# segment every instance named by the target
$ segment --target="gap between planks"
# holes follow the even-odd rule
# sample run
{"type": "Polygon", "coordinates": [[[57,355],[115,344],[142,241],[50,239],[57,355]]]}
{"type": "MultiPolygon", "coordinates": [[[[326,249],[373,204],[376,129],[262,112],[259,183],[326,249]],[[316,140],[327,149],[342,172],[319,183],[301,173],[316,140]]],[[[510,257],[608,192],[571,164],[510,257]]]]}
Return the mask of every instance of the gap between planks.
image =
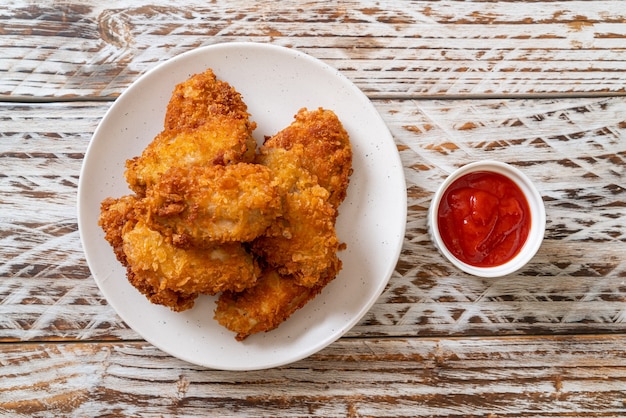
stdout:
{"type": "MultiPolygon", "coordinates": [[[[467,336],[423,336],[419,335],[411,336],[393,336],[361,335],[355,336],[345,335],[333,343],[333,344],[340,340],[349,341],[367,341],[377,340],[390,342],[411,340],[416,341],[420,340],[433,342],[440,341],[471,341],[482,340],[483,342],[492,341],[509,342],[527,340],[550,340],[557,341],[562,340],[579,339],[584,340],[626,338],[626,333],[615,333],[608,332],[604,333],[587,333],[557,334],[553,335],[547,334],[522,334],[512,335],[474,334],[467,336]]],[[[118,339],[112,338],[110,339],[50,339],[22,340],[0,340],[0,346],[35,346],[43,344],[50,345],[82,345],[105,344],[124,344],[128,343],[151,344],[142,338],[124,339],[118,339]]]]}
{"type": "MultiPolygon", "coordinates": [[[[595,98],[626,97],[626,91],[612,92],[585,92],[563,93],[540,93],[534,94],[530,93],[496,94],[461,94],[457,95],[441,94],[422,95],[418,94],[388,93],[380,93],[372,92],[366,94],[370,100],[483,100],[511,100],[528,99],[533,100],[556,99],[574,99],[595,98]]],[[[0,95],[0,103],[25,103],[23,104],[50,103],[93,102],[113,102],[120,96],[89,96],[59,97],[51,96],[45,97],[0,95]]]]}

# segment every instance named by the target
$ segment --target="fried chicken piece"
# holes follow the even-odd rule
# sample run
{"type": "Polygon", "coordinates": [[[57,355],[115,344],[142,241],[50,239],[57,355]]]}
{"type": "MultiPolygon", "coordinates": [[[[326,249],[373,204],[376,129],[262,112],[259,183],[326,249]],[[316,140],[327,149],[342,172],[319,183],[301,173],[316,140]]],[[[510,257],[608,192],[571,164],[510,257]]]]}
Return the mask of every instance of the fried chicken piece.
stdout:
{"type": "Polygon", "coordinates": [[[258,158],[258,162],[268,167],[273,172],[283,199],[283,215],[276,220],[265,234],[252,242],[252,251],[283,275],[291,275],[301,285],[309,287],[315,286],[322,276],[330,269],[339,269],[341,264],[337,254],[340,244],[336,235],[334,222],[337,212],[329,202],[329,192],[318,185],[313,176],[304,168],[302,163],[305,158],[302,145],[296,144],[289,150],[278,148],[263,148],[258,158]]]}
{"type": "Polygon", "coordinates": [[[224,165],[244,161],[248,148],[247,141],[250,134],[244,121],[230,118],[226,116],[219,116],[212,119],[197,129],[193,130],[167,130],[160,133],[145,149],[140,156],[127,160],[125,176],[129,186],[133,191],[141,196],[145,195],[146,189],[157,183],[161,175],[173,167],[181,167],[215,165],[224,165]]]}
{"type": "Polygon", "coordinates": [[[259,279],[256,285],[241,292],[223,292],[218,299],[214,318],[223,326],[236,333],[236,340],[241,341],[254,333],[265,332],[275,329],[291,315],[320,293],[325,286],[336,276],[337,271],[329,270],[318,284],[312,287],[306,287],[297,284],[293,277],[281,276],[275,269],[265,269],[259,279]]]}
{"type": "Polygon", "coordinates": [[[195,246],[215,245],[215,242],[248,242],[261,235],[282,212],[281,200],[272,173],[267,167],[258,164],[239,163],[227,166],[214,166],[174,167],[163,174],[155,185],[149,189],[142,203],[151,227],[169,236],[174,236],[175,241],[189,243],[195,246]]]}
{"type": "Polygon", "coordinates": [[[323,290],[335,277],[343,266],[336,253],[345,246],[337,240],[335,225],[338,205],[345,199],[349,178],[352,172],[352,151],[348,136],[333,112],[320,109],[312,112],[302,109],[297,115],[294,123],[266,141],[257,158],[257,162],[271,168],[277,180],[280,192],[283,197],[283,216],[278,218],[267,231],[265,235],[254,240],[252,250],[269,264],[255,286],[240,292],[224,292],[218,299],[214,318],[226,328],[236,333],[236,339],[240,341],[255,333],[273,330],[323,290]]]}
{"type": "Polygon", "coordinates": [[[247,111],[247,106],[243,100],[241,94],[225,81],[219,80],[210,68],[204,72],[193,76],[175,86],[167,108],[164,125],[165,130],[187,128],[194,129],[203,125],[217,115],[224,115],[230,118],[248,121],[249,115],[247,111]]]}
{"type": "Polygon", "coordinates": [[[102,202],[99,223],[105,233],[105,238],[112,246],[117,259],[126,268],[129,282],[153,303],[167,306],[176,312],[191,308],[199,294],[215,294],[223,290],[240,291],[255,284],[260,270],[255,260],[240,243],[231,243],[205,248],[181,248],[176,246],[165,236],[147,226],[139,217],[141,200],[132,194],[117,199],[107,198],[102,202]]]}
{"type": "Polygon", "coordinates": [[[289,150],[294,146],[300,143],[303,147],[305,157],[302,161],[303,167],[316,177],[319,184],[330,192],[329,201],[336,209],[345,198],[350,176],[352,172],[352,150],[349,135],[336,115],[333,111],[321,108],[309,111],[305,107],[298,111],[292,124],[266,140],[264,144],[265,148],[281,148],[289,150]]]}
{"type": "Polygon", "coordinates": [[[257,125],[250,120],[246,105],[238,92],[226,82],[217,79],[214,73],[210,69],[203,73],[195,75],[175,87],[167,107],[163,129],[145,149],[141,155],[127,161],[125,175],[131,190],[143,197],[147,189],[157,182],[159,177],[169,168],[197,165],[224,165],[240,162],[253,162],[256,151],[256,141],[251,134],[257,125]]]}
{"type": "Polygon", "coordinates": [[[352,167],[352,150],[347,133],[334,113],[320,108],[314,111],[300,109],[292,124],[266,141],[256,162],[256,142],[251,134],[255,127],[240,94],[227,83],[217,79],[210,69],[177,85],[168,104],[163,130],[139,156],[127,161],[125,175],[127,182],[136,195],[103,200],[99,222],[118,259],[126,268],[129,282],[152,302],[179,311],[191,308],[199,294],[220,294],[215,315],[218,322],[237,334],[236,338],[241,341],[251,334],[275,328],[319,293],[337,274],[343,265],[336,254],[343,246],[337,239],[335,228],[338,206],[344,200],[352,167]],[[262,274],[258,263],[266,266],[262,274]]]}
{"type": "MultiPolygon", "coordinates": [[[[247,132],[251,133],[257,125],[249,120],[250,115],[247,111],[247,107],[240,93],[225,81],[219,80],[211,69],[207,69],[204,73],[196,74],[175,87],[167,107],[164,124],[164,130],[182,130],[196,129],[210,122],[215,118],[221,116],[237,121],[243,122],[247,132]]],[[[256,142],[250,133],[246,138],[247,149],[243,161],[251,162],[255,156],[256,142]]]]}
{"type": "Polygon", "coordinates": [[[105,233],[105,239],[111,246],[118,261],[125,267],[128,265],[126,256],[123,250],[123,246],[122,231],[126,223],[134,219],[135,212],[135,206],[139,199],[134,195],[127,195],[119,198],[114,198],[108,197],[101,202],[100,215],[98,221],[98,225],[102,228],[105,233]]]}
{"type": "Polygon", "coordinates": [[[148,299],[154,298],[160,304],[168,306],[177,311],[181,311],[192,307],[198,294],[194,292],[187,292],[185,293],[164,289],[160,291],[155,290],[153,284],[146,280],[142,280],[141,276],[137,277],[130,266],[128,259],[124,250],[124,243],[123,232],[127,225],[136,225],[136,206],[139,200],[135,195],[128,195],[116,199],[112,198],[106,198],[101,204],[101,210],[99,220],[99,224],[105,232],[105,238],[112,246],[117,259],[127,269],[127,276],[131,284],[135,287],[143,294],[148,296],[148,299]]]}
{"type": "Polygon", "coordinates": [[[128,278],[131,284],[147,297],[153,303],[167,306],[176,312],[191,308],[196,297],[200,294],[212,295],[225,290],[238,292],[254,285],[260,273],[260,269],[253,258],[240,243],[221,244],[211,248],[182,248],[174,246],[168,239],[157,231],[150,229],[143,221],[127,222],[122,231],[123,249],[128,265],[128,278]]]}

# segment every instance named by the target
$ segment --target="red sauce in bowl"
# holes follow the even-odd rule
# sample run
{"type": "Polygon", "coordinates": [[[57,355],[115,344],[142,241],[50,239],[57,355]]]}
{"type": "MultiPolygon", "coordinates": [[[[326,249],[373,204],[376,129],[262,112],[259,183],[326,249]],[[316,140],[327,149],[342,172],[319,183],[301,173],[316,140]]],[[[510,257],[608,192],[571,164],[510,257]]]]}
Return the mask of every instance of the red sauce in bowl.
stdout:
{"type": "Polygon", "coordinates": [[[531,221],[530,209],[526,198],[517,184],[504,175],[486,171],[479,171],[463,175],[452,183],[443,194],[437,214],[439,232],[444,243],[448,250],[461,261],[476,267],[491,267],[501,265],[512,259],[520,250],[528,237],[531,221]]]}

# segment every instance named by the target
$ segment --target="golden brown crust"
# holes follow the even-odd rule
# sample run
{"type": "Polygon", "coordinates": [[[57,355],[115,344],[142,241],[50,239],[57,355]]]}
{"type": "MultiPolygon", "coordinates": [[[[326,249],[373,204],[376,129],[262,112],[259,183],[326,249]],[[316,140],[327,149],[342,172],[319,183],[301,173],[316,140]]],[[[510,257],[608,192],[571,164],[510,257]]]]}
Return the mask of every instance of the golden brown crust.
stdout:
{"type": "Polygon", "coordinates": [[[207,69],[204,73],[196,74],[175,87],[167,107],[164,125],[164,130],[195,130],[215,119],[227,119],[242,122],[245,130],[248,134],[245,139],[246,148],[242,161],[251,162],[255,156],[256,142],[251,134],[257,125],[249,119],[250,115],[247,111],[247,107],[240,93],[228,83],[217,78],[211,69],[207,69]]]}
{"type": "Polygon", "coordinates": [[[243,100],[241,94],[234,89],[230,84],[217,78],[212,70],[209,69],[202,73],[193,75],[183,82],[175,86],[167,107],[164,125],[164,130],[189,129],[195,129],[207,123],[218,115],[223,115],[229,118],[247,121],[249,117],[247,106],[243,100]]]}
{"type": "Polygon", "coordinates": [[[152,187],[166,171],[173,167],[182,167],[232,164],[244,161],[248,146],[247,142],[250,134],[244,121],[219,115],[195,130],[169,130],[159,133],[140,155],[126,162],[125,176],[131,190],[140,195],[144,195],[147,188],[152,187]]]}
{"type": "Polygon", "coordinates": [[[265,141],[264,146],[268,148],[281,148],[289,150],[297,144],[302,144],[304,152],[303,167],[316,177],[318,184],[327,189],[330,193],[329,201],[336,209],[345,198],[350,176],[352,172],[352,149],[348,134],[335,113],[331,110],[320,108],[312,111],[302,107],[295,116],[295,120],[287,127],[265,141]]]}
{"type": "Polygon", "coordinates": [[[329,272],[316,286],[310,287],[301,286],[291,276],[282,276],[273,269],[265,269],[255,286],[240,292],[223,292],[218,299],[214,318],[223,326],[236,333],[236,339],[241,341],[253,334],[273,330],[322,291],[325,286],[335,277],[336,272],[329,272]]]}
{"type": "Polygon", "coordinates": [[[146,295],[151,302],[165,305],[176,311],[189,308],[185,306],[180,306],[176,300],[172,300],[171,295],[178,297],[187,298],[200,294],[212,295],[225,290],[240,291],[255,284],[260,271],[253,257],[238,243],[223,244],[210,248],[181,248],[174,245],[164,236],[158,232],[149,228],[145,223],[140,221],[133,224],[127,224],[123,232],[123,248],[133,277],[129,277],[130,282],[146,295]]]}
{"type": "Polygon", "coordinates": [[[248,242],[261,235],[282,212],[281,200],[272,173],[268,168],[258,164],[239,163],[228,166],[206,166],[185,168],[175,167],[167,171],[153,187],[148,190],[142,206],[152,227],[168,235],[177,235],[176,239],[198,246],[213,245],[217,242],[248,242]]]}
{"type": "Polygon", "coordinates": [[[292,124],[267,140],[257,156],[252,132],[255,126],[239,93],[227,83],[217,79],[210,69],[177,85],[168,104],[163,129],[139,156],[127,161],[125,175],[129,186],[136,194],[102,201],[99,223],[118,260],[126,267],[129,282],[152,302],[180,311],[191,308],[199,295],[221,293],[215,313],[218,322],[234,332],[239,341],[254,333],[274,329],[319,293],[338,274],[342,264],[336,253],[346,246],[339,242],[335,230],[338,206],[344,200],[352,167],[352,150],[347,133],[333,112],[322,108],[312,111],[301,108],[292,124]]]}
{"type": "Polygon", "coordinates": [[[131,190],[140,195],[145,194],[146,189],[155,184],[163,173],[172,167],[215,165],[224,165],[240,162],[252,162],[256,151],[256,141],[251,134],[257,125],[250,120],[246,105],[237,91],[227,83],[216,78],[211,69],[195,75],[175,87],[167,107],[164,128],[145,149],[141,155],[127,161],[125,176],[131,190]]]}
{"type": "Polygon", "coordinates": [[[199,294],[213,294],[225,290],[239,291],[251,286],[255,283],[260,270],[255,259],[240,243],[232,243],[200,248],[176,245],[172,239],[148,227],[142,218],[141,199],[131,195],[116,199],[106,198],[102,203],[99,223],[105,233],[105,238],[111,245],[117,258],[126,269],[129,282],[153,303],[166,306],[177,312],[191,308],[199,294]]]}
{"type": "Polygon", "coordinates": [[[117,198],[108,197],[101,202],[101,209],[98,221],[98,225],[102,228],[105,233],[105,238],[109,243],[113,249],[114,253],[121,264],[126,267],[128,264],[123,248],[123,244],[122,231],[127,222],[132,221],[135,217],[135,208],[138,198],[134,195],[128,195],[117,198]]]}
{"type": "Polygon", "coordinates": [[[317,184],[315,180],[301,164],[304,158],[302,146],[298,144],[288,150],[280,148],[265,148],[258,158],[259,163],[266,165],[274,174],[283,198],[283,213],[265,234],[252,242],[252,250],[282,275],[292,275],[299,284],[309,287],[314,286],[328,269],[338,265],[339,261],[337,255],[339,244],[336,234],[334,223],[336,211],[328,201],[329,192],[317,184]]]}

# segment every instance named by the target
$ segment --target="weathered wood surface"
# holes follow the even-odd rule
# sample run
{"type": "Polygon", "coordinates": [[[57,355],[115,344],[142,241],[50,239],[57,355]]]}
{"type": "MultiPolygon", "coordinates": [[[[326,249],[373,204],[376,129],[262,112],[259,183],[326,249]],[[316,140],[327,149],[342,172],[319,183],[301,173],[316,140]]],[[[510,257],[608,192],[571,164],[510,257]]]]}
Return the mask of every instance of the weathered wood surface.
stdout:
{"type": "Polygon", "coordinates": [[[157,0],[142,2],[86,0],[72,1],[7,0],[0,7],[0,94],[14,99],[37,98],[111,97],[117,95],[140,74],[173,56],[201,46],[230,41],[259,41],[293,47],[312,54],[337,68],[371,96],[416,97],[482,95],[575,94],[624,94],[625,88],[626,9],[621,1],[532,1],[469,2],[461,1],[342,1],[337,3],[288,1],[194,1],[157,0]]]}
{"type": "MultiPolygon", "coordinates": [[[[626,332],[626,238],[626,141],[626,97],[543,100],[374,101],[392,132],[404,163],[409,197],[407,231],[402,255],[387,290],[365,318],[351,331],[350,335],[410,336],[415,335],[473,335],[626,332]],[[520,272],[501,279],[480,279],[460,273],[436,252],[427,235],[426,213],[431,197],[445,176],[458,166],[484,158],[503,160],[519,166],[535,181],[545,200],[548,222],[544,244],[533,261],[520,272]]],[[[1,221],[0,256],[5,262],[0,268],[0,340],[17,340],[116,338],[135,338],[103,300],[85,264],[76,225],[75,198],[78,176],[83,156],[92,133],[109,103],[65,103],[17,105],[11,103],[0,105],[0,119],[4,128],[0,145],[0,160],[5,170],[0,178],[1,221]]]]}
{"type": "Polygon", "coordinates": [[[621,1],[442,2],[414,1],[267,2],[229,1],[65,1],[7,0],[0,5],[0,339],[0,416],[362,416],[626,416],[626,9],[621,1]],[[76,225],[76,191],[82,159],[94,129],[115,98],[142,73],[173,56],[200,46],[229,41],[269,42],[300,49],[338,68],[371,97],[394,136],[404,165],[408,191],[407,231],[402,254],[388,287],[367,315],[342,339],[309,358],[285,367],[259,372],[225,372],[203,369],[170,357],[146,343],[117,316],[97,289],[85,262],[76,225]],[[436,252],[427,235],[426,211],[437,186],[454,168],[485,157],[515,164],[534,180],[544,198],[548,219],[546,237],[536,257],[523,270],[501,279],[481,279],[458,272],[436,252]]]}
{"type": "Polygon", "coordinates": [[[485,339],[343,339],[309,358],[284,367],[258,372],[227,372],[203,369],[171,358],[149,345],[139,342],[86,344],[30,344],[0,346],[3,365],[0,369],[0,411],[15,417],[100,416],[270,416],[291,417],[312,416],[335,417],[460,417],[481,416],[504,417],[587,416],[594,417],[623,416],[626,412],[626,339],[622,336],[596,337],[493,338],[485,339]]]}

